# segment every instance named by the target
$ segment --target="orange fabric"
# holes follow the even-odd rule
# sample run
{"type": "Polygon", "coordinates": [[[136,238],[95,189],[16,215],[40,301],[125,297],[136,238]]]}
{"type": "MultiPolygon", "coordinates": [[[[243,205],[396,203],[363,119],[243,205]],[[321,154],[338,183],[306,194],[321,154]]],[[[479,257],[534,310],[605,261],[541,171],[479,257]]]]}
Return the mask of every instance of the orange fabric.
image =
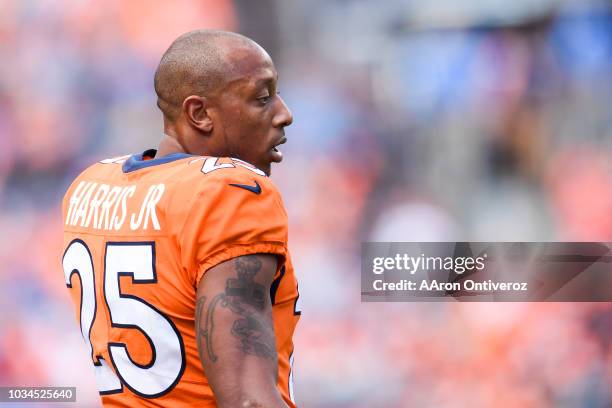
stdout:
{"type": "MultiPolygon", "coordinates": [[[[103,286],[111,263],[104,261],[110,244],[130,242],[153,246],[155,282],[136,282],[130,275],[117,277],[120,296],[129,295],[145,302],[170,321],[180,336],[185,366],[175,384],[159,396],[151,398],[138,395],[124,379],[121,391],[101,396],[104,406],[133,406],[212,407],[216,406],[200,362],[195,338],[194,321],[197,283],[203,274],[218,263],[238,256],[255,253],[274,253],[281,259],[276,277],[283,275],[276,291],[273,313],[279,364],[278,388],[287,405],[294,407],[289,395],[290,357],[293,350],[292,336],[299,317],[295,307],[298,297],[297,284],[287,247],[287,217],[280,195],[270,179],[229,159],[219,159],[217,163],[233,166],[216,169],[206,174],[201,170],[205,159],[200,157],[187,157],[167,163],[158,164],[127,173],[122,172],[122,161],[95,164],[81,174],[68,189],[63,202],[64,231],[64,250],[76,239],[82,240],[90,251],[94,270],[96,309],[90,335],[94,357],[103,359],[116,375],[120,374],[109,350],[109,343],[124,344],[132,362],[144,366],[153,361],[154,351],[143,331],[135,328],[111,326],[111,317],[107,291],[112,288],[103,286]],[[262,189],[259,194],[229,184],[255,185],[256,181],[262,189]],[[110,200],[113,188],[118,199],[110,200]],[[154,201],[155,206],[148,206],[146,201],[154,201]]],[[[70,293],[75,306],[77,322],[81,322],[81,281],[72,274],[70,293]]],[[[113,310],[113,324],[119,315],[113,310]]],[[[163,364],[158,357],[153,366],[163,364]]]]}

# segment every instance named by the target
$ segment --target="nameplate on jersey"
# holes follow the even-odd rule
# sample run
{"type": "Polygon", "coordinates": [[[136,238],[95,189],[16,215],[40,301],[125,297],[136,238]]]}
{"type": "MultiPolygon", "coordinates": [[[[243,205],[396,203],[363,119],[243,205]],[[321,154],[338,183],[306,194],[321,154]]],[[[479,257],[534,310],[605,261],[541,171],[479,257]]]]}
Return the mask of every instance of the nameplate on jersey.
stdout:
{"type": "Polygon", "coordinates": [[[88,181],[81,181],[74,190],[70,198],[65,219],[65,225],[75,227],[90,228],[95,230],[120,231],[126,222],[131,231],[141,230],[145,231],[149,229],[160,230],[161,228],[157,214],[156,207],[165,192],[165,184],[156,184],[149,186],[144,198],[138,201],[137,189],[143,187],[134,185],[118,186],[88,181]]]}

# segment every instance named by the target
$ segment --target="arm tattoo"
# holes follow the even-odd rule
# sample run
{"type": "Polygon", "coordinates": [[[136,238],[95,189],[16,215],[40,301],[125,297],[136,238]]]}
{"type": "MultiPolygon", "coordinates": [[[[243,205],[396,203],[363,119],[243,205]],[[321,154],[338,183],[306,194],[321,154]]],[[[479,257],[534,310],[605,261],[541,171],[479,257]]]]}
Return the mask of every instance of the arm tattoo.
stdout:
{"type": "MultiPolygon", "coordinates": [[[[212,362],[216,362],[218,358],[213,349],[214,311],[218,305],[229,309],[239,316],[234,322],[231,331],[232,335],[240,341],[240,349],[245,353],[274,360],[276,356],[275,341],[273,329],[258,313],[265,309],[266,299],[266,291],[264,286],[254,281],[254,277],[260,270],[262,265],[260,260],[253,255],[239,257],[235,261],[235,267],[237,274],[237,278],[226,279],[226,286],[224,292],[217,295],[212,299],[206,311],[204,322],[200,321],[204,313],[205,296],[199,299],[196,310],[196,317],[198,344],[204,345],[208,356],[212,362]]],[[[203,352],[200,347],[200,360],[203,352]]]]}
{"type": "MultiPolygon", "coordinates": [[[[198,299],[196,307],[196,328],[197,344],[202,345],[202,338],[204,338],[207,352],[211,361],[215,362],[217,359],[217,357],[212,350],[212,338],[211,336],[213,327],[211,318],[210,309],[206,312],[206,321],[204,325],[204,329],[201,328],[202,323],[201,319],[204,312],[204,306],[206,302],[206,298],[207,297],[203,296],[198,299]],[[209,320],[211,320],[210,323],[211,323],[209,328],[209,320]]],[[[203,361],[203,353],[201,345],[198,349],[200,360],[203,361]]]]}

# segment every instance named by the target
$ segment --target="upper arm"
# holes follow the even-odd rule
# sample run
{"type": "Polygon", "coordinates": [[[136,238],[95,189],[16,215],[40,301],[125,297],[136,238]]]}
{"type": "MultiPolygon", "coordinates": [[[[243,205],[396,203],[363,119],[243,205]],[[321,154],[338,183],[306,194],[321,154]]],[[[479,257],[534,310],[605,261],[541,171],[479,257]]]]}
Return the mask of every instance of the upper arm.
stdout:
{"type": "Polygon", "coordinates": [[[270,254],[254,254],[237,257],[218,264],[207,271],[199,282],[197,290],[196,323],[196,334],[200,356],[205,372],[220,407],[227,406],[241,406],[247,401],[256,402],[267,407],[285,406],[276,387],[278,366],[270,297],[270,287],[277,269],[277,256],[270,254]]]}

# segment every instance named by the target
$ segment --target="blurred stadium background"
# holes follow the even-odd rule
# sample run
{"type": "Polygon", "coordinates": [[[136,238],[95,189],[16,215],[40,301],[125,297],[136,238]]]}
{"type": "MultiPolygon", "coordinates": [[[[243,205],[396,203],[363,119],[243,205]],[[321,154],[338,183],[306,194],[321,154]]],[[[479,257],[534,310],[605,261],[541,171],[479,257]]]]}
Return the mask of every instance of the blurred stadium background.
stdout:
{"type": "Polygon", "coordinates": [[[612,309],[609,304],[360,304],[359,255],[360,241],[463,240],[500,241],[612,241],[612,3],[608,1],[512,0],[349,1],[215,0],[186,1],[0,0],[0,385],[77,385],[80,406],[99,405],[87,353],[75,324],[61,272],[61,197],[70,180],[91,162],[156,146],[163,127],[156,107],[151,77],[162,53],[177,35],[194,28],[223,28],[248,34],[270,51],[279,69],[282,94],[295,116],[294,126],[288,128],[284,162],[272,174],[284,195],[290,218],[290,242],[300,283],[303,314],[295,340],[296,397],[301,407],[612,407],[612,309]]]}

